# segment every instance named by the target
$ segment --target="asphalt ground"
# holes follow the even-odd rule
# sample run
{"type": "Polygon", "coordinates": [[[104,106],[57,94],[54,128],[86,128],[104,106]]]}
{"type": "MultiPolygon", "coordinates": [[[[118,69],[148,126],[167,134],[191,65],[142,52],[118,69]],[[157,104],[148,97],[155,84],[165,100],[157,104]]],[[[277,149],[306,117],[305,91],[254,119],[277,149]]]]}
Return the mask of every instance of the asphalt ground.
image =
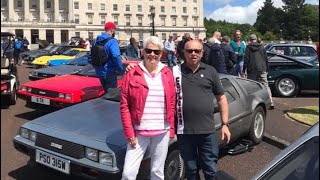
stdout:
{"type": "MultiPolygon", "coordinates": [[[[274,98],[276,109],[268,111],[266,125],[266,134],[270,137],[265,139],[260,144],[254,147],[251,151],[236,155],[221,154],[218,164],[218,169],[223,171],[240,180],[245,180],[249,179],[267,163],[275,157],[280,152],[281,148],[277,142],[283,140],[283,142],[291,143],[302,135],[309,127],[290,119],[285,116],[284,112],[292,108],[309,105],[319,105],[319,93],[316,94],[307,94],[294,98],[274,98]]],[[[34,163],[28,163],[29,158],[14,149],[12,140],[20,126],[24,123],[46,114],[48,112],[38,111],[25,107],[25,101],[18,99],[17,104],[9,107],[5,106],[2,98],[1,100],[1,180],[82,180],[82,178],[66,175],[39,165],[34,166],[34,163]]],[[[23,65],[18,67],[19,78],[21,83],[22,84],[29,81],[28,78],[29,71],[33,69],[27,65],[23,65]]]]}

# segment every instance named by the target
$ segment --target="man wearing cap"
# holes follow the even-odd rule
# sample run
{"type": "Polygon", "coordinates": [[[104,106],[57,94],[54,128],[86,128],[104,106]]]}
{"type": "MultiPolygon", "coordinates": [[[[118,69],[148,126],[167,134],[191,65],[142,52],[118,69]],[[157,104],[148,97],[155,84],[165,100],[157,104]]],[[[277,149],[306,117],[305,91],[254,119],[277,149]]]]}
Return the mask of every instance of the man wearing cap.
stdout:
{"type": "Polygon", "coordinates": [[[271,91],[268,85],[267,75],[268,69],[268,57],[263,45],[257,42],[257,37],[255,34],[251,34],[253,35],[250,35],[250,43],[247,47],[245,51],[244,61],[244,65],[242,73],[243,76],[247,71],[247,78],[250,79],[257,81],[263,84],[267,89],[271,101],[271,105],[270,109],[274,109],[274,103],[273,103],[271,91]]]}
{"type": "MultiPolygon", "coordinates": [[[[116,88],[117,86],[117,73],[123,71],[122,60],[120,53],[119,45],[117,39],[114,39],[116,26],[113,22],[107,22],[104,27],[105,31],[98,35],[94,44],[94,46],[108,38],[112,37],[111,39],[107,41],[104,45],[105,53],[107,53],[108,57],[107,62],[104,66],[94,66],[96,73],[99,78],[103,88],[104,88],[105,93],[107,93],[109,88],[116,88]]],[[[89,62],[91,62],[91,55],[92,57],[91,53],[88,58],[89,62]]]]}

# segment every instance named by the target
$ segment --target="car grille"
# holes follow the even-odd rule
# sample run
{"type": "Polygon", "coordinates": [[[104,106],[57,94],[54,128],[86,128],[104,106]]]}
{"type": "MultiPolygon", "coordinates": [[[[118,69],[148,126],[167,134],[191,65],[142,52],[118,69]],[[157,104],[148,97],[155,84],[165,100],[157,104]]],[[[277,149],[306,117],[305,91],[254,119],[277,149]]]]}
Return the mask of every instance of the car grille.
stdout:
{"type": "Polygon", "coordinates": [[[38,73],[38,75],[36,76],[41,77],[47,78],[51,77],[55,77],[55,74],[50,74],[42,73],[38,73]]]}
{"type": "Polygon", "coordinates": [[[72,157],[78,159],[84,158],[84,146],[56,138],[42,134],[37,134],[37,138],[35,144],[35,145],[61,154],[72,157]],[[62,148],[60,149],[56,148],[51,146],[51,143],[54,143],[62,146],[62,148]]]}
{"type": "Polygon", "coordinates": [[[45,90],[43,90],[32,88],[31,93],[32,94],[44,96],[48,97],[57,98],[58,96],[58,92],[51,91],[45,90]]]}

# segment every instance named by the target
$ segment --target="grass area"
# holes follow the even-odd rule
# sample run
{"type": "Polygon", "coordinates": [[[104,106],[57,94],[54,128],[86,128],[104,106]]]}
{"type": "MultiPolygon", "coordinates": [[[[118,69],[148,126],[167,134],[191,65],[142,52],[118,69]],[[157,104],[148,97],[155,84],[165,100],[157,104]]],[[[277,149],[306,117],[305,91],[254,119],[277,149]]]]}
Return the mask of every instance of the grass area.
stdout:
{"type": "Polygon", "coordinates": [[[287,115],[291,118],[295,120],[311,126],[319,121],[319,106],[304,106],[306,107],[301,107],[290,109],[292,110],[287,111],[287,115]]]}

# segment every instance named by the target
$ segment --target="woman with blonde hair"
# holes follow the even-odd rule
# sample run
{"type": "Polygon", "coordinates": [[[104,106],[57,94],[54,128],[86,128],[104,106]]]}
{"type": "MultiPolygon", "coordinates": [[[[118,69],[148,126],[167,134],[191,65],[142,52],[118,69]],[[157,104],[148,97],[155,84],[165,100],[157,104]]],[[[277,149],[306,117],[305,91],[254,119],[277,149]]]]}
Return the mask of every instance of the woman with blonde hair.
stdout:
{"type": "Polygon", "coordinates": [[[158,37],[152,36],[144,40],[144,60],[140,62],[138,66],[135,67],[125,74],[123,81],[120,105],[121,115],[125,136],[128,141],[124,167],[122,176],[122,180],[136,179],[141,162],[147,149],[150,149],[151,162],[150,165],[151,172],[150,174],[151,180],[160,179],[164,179],[164,166],[168,150],[169,139],[174,137],[175,133],[174,123],[175,105],[175,85],[172,71],[166,66],[160,62],[163,48],[163,44],[158,37]]]}

